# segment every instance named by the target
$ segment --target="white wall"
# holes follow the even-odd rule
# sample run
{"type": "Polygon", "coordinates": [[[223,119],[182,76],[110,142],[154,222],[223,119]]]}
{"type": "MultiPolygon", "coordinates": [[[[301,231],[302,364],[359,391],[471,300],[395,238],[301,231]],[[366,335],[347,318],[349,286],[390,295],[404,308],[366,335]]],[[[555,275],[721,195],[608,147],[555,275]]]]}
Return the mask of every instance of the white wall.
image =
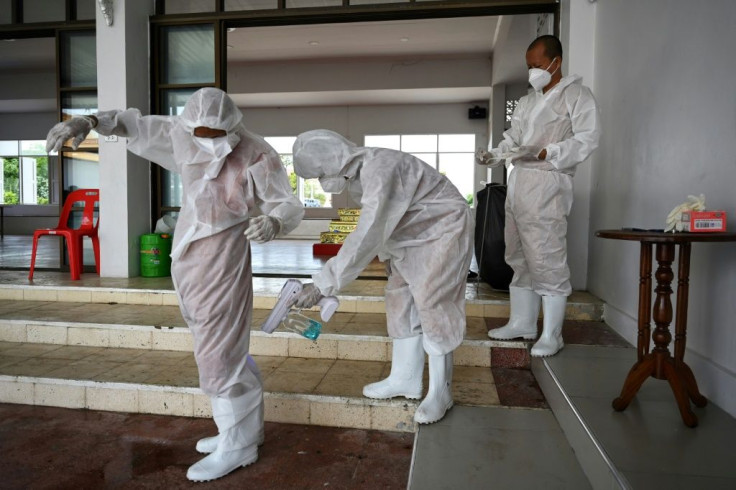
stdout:
{"type": "MultiPolygon", "coordinates": [[[[732,82],[736,79],[736,64],[731,58],[736,35],[736,2],[725,0],[694,2],[687,0],[649,0],[645,2],[597,1],[595,40],[595,93],[602,107],[603,136],[596,161],[592,167],[591,230],[626,227],[662,228],[668,212],[690,194],[705,193],[709,209],[726,209],[731,222],[729,230],[736,230],[736,99],[732,82]]],[[[686,362],[693,368],[703,395],[736,417],[736,244],[694,244],[692,252],[686,362]]],[[[631,342],[635,343],[639,247],[636,243],[590,238],[589,289],[606,302],[606,321],[631,342]]]]}

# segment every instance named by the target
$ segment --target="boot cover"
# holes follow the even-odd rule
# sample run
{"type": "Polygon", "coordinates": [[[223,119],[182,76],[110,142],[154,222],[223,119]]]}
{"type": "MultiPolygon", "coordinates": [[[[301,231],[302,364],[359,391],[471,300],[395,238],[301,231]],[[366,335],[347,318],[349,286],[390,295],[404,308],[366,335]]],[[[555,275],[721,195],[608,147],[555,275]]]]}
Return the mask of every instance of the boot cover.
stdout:
{"type": "Polygon", "coordinates": [[[564,343],[562,337],[562,328],[565,316],[567,296],[543,296],[543,331],[541,337],[534,345],[531,350],[532,357],[546,357],[554,355],[564,347],[564,343]]]}
{"type": "Polygon", "coordinates": [[[539,295],[532,290],[514,287],[510,287],[510,316],[509,321],[506,326],[490,330],[487,335],[492,339],[501,340],[508,340],[521,337],[530,340],[537,338],[537,321],[539,313],[541,299],[539,295]]]}
{"type": "Polygon", "coordinates": [[[386,399],[401,396],[411,399],[420,399],[422,395],[422,380],[424,364],[424,351],[422,345],[422,334],[417,336],[393,340],[393,348],[391,370],[390,375],[384,380],[364,386],[363,395],[369,398],[380,399],[386,399]]]}
{"type": "Polygon", "coordinates": [[[208,481],[223,477],[241,466],[244,467],[257,461],[258,457],[258,449],[256,443],[248,447],[226,451],[220,446],[212,453],[202,459],[190,467],[187,472],[187,478],[192,481],[202,482],[203,481],[208,481]]]}
{"type": "Polygon", "coordinates": [[[453,406],[452,389],[451,385],[453,368],[453,355],[451,351],[450,353],[443,355],[429,355],[429,389],[426,397],[415,411],[414,420],[420,424],[427,424],[436,422],[443,418],[446,412],[453,406]]]}
{"type": "MultiPolygon", "coordinates": [[[[220,434],[214,436],[203,438],[198,441],[196,445],[196,450],[200,453],[204,454],[208,454],[214,452],[217,448],[221,439],[220,434]]],[[[264,442],[265,436],[263,429],[261,429],[257,442],[257,446],[262,446],[264,442]]]]}

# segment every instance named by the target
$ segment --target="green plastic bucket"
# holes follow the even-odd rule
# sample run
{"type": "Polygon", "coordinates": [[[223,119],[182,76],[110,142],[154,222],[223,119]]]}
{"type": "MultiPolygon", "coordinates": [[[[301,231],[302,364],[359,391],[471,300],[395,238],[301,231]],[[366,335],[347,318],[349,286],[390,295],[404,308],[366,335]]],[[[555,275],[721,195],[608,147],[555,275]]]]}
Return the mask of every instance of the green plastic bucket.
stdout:
{"type": "Polygon", "coordinates": [[[165,277],[170,275],[171,260],[170,256],[172,243],[171,235],[167,234],[143,234],[140,239],[141,275],[144,277],[165,277]]]}

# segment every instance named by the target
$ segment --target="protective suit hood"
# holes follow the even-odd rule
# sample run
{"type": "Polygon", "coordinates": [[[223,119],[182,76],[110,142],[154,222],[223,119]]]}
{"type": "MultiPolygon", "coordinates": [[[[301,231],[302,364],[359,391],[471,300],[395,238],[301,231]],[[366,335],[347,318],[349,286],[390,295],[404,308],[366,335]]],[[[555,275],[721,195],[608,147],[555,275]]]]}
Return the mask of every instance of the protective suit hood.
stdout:
{"type": "Polygon", "coordinates": [[[243,128],[241,122],[243,115],[232,99],[223,91],[216,88],[208,87],[196,91],[187,101],[179,120],[187,132],[192,135],[193,147],[189,158],[185,158],[183,164],[206,164],[205,177],[210,180],[217,177],[226,158],[240,141],[243,128]],[[201,138],[193,136],[193,130],[198,127],[206,127],[225,131],[228,135],[218,138],[201,138]]]}
{"type": "Polygon", "coordinates": [[[306,179],[313,178],[335,177],[337,176],[353,178],[359,169],[362,156],[366,154],[367,149],[356,145],[339,134],[328,130],[321,129],[304,132],[298,136],[293,146],[294,168],[296,174],[306,179]]]}

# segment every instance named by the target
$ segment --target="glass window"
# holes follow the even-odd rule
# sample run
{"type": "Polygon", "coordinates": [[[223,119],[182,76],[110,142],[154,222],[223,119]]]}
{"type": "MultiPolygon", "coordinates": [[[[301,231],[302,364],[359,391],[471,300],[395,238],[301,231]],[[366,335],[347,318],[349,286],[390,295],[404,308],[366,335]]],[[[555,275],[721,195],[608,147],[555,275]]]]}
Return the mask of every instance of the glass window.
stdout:
{"type": "Polygon", "coordinates": [[[163,29],[162,42],[163,55],[162,60],[162,84],[191,84],[195,83],[208,84],[215,82],[215,65],[214,28],[212,24],[201,25],[168,26],[163,29]]]}
{"type": "Polygon", "coordinates": [[[369,136],[365,136],[365,146],[372,147],[377,147],[390,149],[397,150],[401,149],[401,135],[371,135],[369,136]]]}
{"type": "Polygon", "coordinates": [[[475,141],[475,134],[440,134],[436,135],[366,135],[364,141],[366,146],[396,149],[409,153],[436,169],[453,183],[472,207],[474,199],[475,141]]]}
{"type": "Polygon", "coordinates": [[[71,191],[82,188],[99,188],[99,158],[97,153],[87,152],[64,152],[63,178],[64,183],[63,198],[71,191]]]}
{"type": "Polygon", "coordinates": [[[209,12],[215,12],[215,0],[166,0],[165,5],[165,13],[168,14],[188,13],[209,12]]]}
{"type": "MultiPolygon", "coordinates": [[[[90,92],[68,92],[62,95],[62,120],[68,120],[75,116],[90,115],[97,113],[97,96],[95,92],[89,91],[90,92]]],[[[97,132],[93,130],[88,134],[86,139],[79,145],[79,149],[97,149],[99,146],[97,132]]],[[[66,145],[70,144],[67,141],[66,145]]]]}
{"type": "Polygon", "coordinates": [[[76,16],[77,20],[90,20],[95,19],[96,14],[96,10],[97,0],[76,0],[76,16]]]}
{"type": "Polygon", "coordinates": [[[398,3],[405,3],[409,0],[350,0],[350,5],[364,5],[377,4],[398,3]]]}
{"type": "MultiPolygon", "coordinates": [[[[180,207],[182,200],[182,184],[180,175],[161,168],[161,205],[164,207],[180,207]]],[[[188,88],[184,89],[178,89],[164,90],[163,94],[162,113],[169,115],[180,115],[189,97],[198,89],[194,88],[188,88]]]]}
{"type": "Polygon", "coordinates": [[[59,34],[62,36],[60,61],[61,67],[61,87],[93,87],[97,85],[96,50],[96,37],[94,31],[66,31],[59,34]]]}
{"type": "Polygon", "coordinates": [[[0,0],[0,24],[11,24],[13,19],[12,18],[12,9],[11,5],[14,0],[0,0]]]}
{"type": "Polygon", "coordinates": [[[0,175],[0,202],[8,204],[50,204],[49,185],[49,166],[46,154],[44,141],[2,141],[0,145],[0,160],[2,160],[2,175],[0,175]]]}
{"type": "Polygon", "coordinates": [[[265,140],[277,151],[286,170],[294,194],[298,197],[305,207],[322,208],[328,208],[332,207],[332,194],[324,192],[320,184],[318,179],[303,179],[295,174],[293,164],[293,157],[292,150],[296,137],[292,136],[286,137],[265,137],[265,140]]]}
{"type": "Polygon", "coordinates": [[[65,2],[56,0],[23,0],[22,6],[23,10],[23,23],[46,22],[59,22],[65,20],[65,2]]]}
{"type": "Polygon", "coordinates": [[[342,6],[342,0],[286,0],[286,8],[293,8],[316,7],[342,6]]]}
{"type": "Polygon", "coordinates": [[[254,10],[277,9],[278,7],[278,0],[225,0],[225,10],[228,11],[254,10]]]}
{"type": "Polygon", "coordinates": [[[401,151],[409,153],[426,153],[431,152],[433,153],[437,151],[437,135],[402,135],[401,140],[401,151]]]}

